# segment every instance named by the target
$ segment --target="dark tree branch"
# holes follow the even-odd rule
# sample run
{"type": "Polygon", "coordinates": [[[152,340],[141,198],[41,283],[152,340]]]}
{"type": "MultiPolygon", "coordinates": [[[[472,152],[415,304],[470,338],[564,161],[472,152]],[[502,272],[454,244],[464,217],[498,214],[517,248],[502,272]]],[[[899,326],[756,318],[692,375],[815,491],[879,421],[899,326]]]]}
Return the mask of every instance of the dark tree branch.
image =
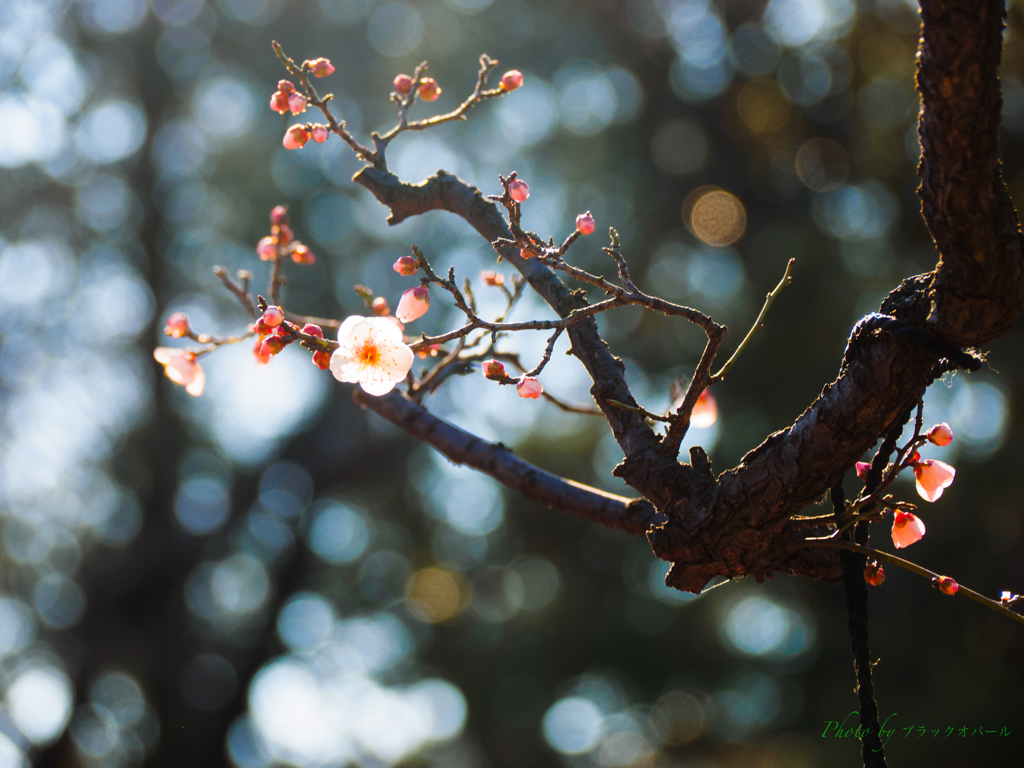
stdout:
{"type": "Polygon", "coordinates": [[[357,403],[368,408],[413,436],[432,446],[454,462],[472,467],[490,476],[529,499],[578,517],[633,534],[642,534],[652,525],[665,520],[645,499],[629,499],[562,478],[538,468],[516,456],[502,443],[489,443],[433,415],[397,390],[381,397],[374,397],[357,388],[353,397],[357,403]]]}
{"type": "Polygon", "coordinates": [[[922,33],[917,68],[917,86],[923,100],[918,132],[923,151],[919,169],[922,213],[941,254],[927,293],[927,322],[932,333],[963,346],[983,344],[1008,330],[1024,302],[1024,280],[1022,276],[1022,241],[1019,223],[1001,175],[998,145],[1002,100],[998,77],[1005,12],[1001,0],[921,0],[922,33]]]}

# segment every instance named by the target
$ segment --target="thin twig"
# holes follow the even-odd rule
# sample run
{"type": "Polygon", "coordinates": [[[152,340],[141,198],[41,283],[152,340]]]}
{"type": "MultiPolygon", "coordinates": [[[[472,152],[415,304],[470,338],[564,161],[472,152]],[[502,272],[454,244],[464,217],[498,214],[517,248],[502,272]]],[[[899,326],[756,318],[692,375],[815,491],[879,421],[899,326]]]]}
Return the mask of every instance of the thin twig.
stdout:
{"type": "Polygon", "coordinates": [[[524,373],[524,376],[531,377],[537,377],[550,360],[554,346],[564,328],[557,328],[549,339],[542,357],[537,366],[529,371],[524,373]]]}
{"type": "MultiPolygon", "coordinates": [[[[791,548],[814,547],[818,546],[853,551],[881,560],[888,562],[923,577],[933,580],[940,580],[943,576],[897,556],[868,547],[845,541],[829,538],[825,539],[808,539],[791,543],[791,548]]],[[[1013,611],[1000,603],[964,586],[958,582],[958,590],[953,596],[962,592],[968,597],[989,608],[1005,615],[1024,625],[1024,616],[1013,611]]]]}
{"type": "Polygon", "coordinates": [[[720,370],[711,377],[711,384],[719,383],[726,375],[740,354],[748,345],[758,328],[762,327],[766,314],[781,290],[792,282],[791,271],[795,263],[795,258],[791,258],[787,264],[783,277],[777,285],[767,296],[764,304],[756,320],[738,347],[720,370]]]}
{"type": "Polygon", "coordinates": [[[251,319],[255,320],[256,316],[251,297],[248,291],[249,283],[251,279],[251,273],[244,270],[239,270],[237,274],[241,284],[235,284],[228,274],[226,269],[220,266],[214,266],[214,273],[227,290],[231,292],[238,300],[242,305],[251,319]]]}

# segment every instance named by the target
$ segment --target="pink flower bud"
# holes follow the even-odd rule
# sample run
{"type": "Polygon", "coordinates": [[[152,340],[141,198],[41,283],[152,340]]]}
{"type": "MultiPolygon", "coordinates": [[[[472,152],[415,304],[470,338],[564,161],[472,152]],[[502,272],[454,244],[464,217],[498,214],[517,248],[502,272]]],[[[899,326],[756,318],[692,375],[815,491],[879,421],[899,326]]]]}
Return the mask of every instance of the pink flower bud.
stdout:
{"type": "Polygon", "coordinates": [[[959,587],[957,583],[953,578],[946,576],[941,576],[938,580],[938,587],[941,592],[947,595],[953,595],[958,591],[959,587]]]}
{"type": "Polygon", "coordinates": [[[596,228],[596,223],[591,213],[589,211],[576,217],[576,228],[581,234],[586,235],[592,234],[596,228]]]}
{"type": "Polygon", "coordinates": [[[277,90],[272,95],[270,102],[270,108],[274,111],[280,114],[284,114],[289,111],[289,95],[277,90]]]}
{"type": "Polygon", "coordinates": [[[271,328],[275,328],[280,325],[284,321],[285,317],[283,310],[277,306],[268,306],[261,318],[265,324],[271,328]]]}
{"type": "Polygon", "coordinates": [[[280,245],[285,246],[294,241],[294,234],[286,222],[277,227],[276,235],[280,245]]]}
{"type": "Polygon", "coordinates": [[[322,124],[313,124],[311,131],[311,137],[314,142],[319,143],[323,143],[327,141],[329,134],[329,130],[327,126],[322,124]]]}
{"type": "Polygon", "coordinates": [[[528,248],[521,248],[520,251],[520,257],[525,260],[529,260],[537,255],[534,251],[528,248]]]}
{"type": "Polygon", "coordinates": [[[263,345],[263,339],[257,339],[253,351],[254,356],[258,365],[265,365],[269,362],[271,355],[261,353],[262,343],[263,345]]]}
{"type": "Polygon", "coordinates": [[[267,261],[271,261],[276,259],[278,255],[278,248],[277,237],[268,236],[261,239],[257,245],[256,251],[261,260],[267,261]]]}
{"type": "Polygon", "coordinates": [[[408,289],[403,293],[394,316],[402,323],[412,322],[426,313],[429,308],[429,293],[426,286],[422,285],[408,289]]]}
{"type": "Polygon", "coordinates": [[[398,274],[405,276],[410,276],[416,274],[418,270],[418,264],[416,260],[408,256],[402,256],[394,263],[393,268],[398,274]]]}
{"type": "Polygon", "coordinates": [[[864,579],[867,584],[874,586],[879,586],[885,581],[885,574],[882,565],[875,561],[869,561],[866,566],[864,572],[864,579]]]}
{"type": "Polygon", "coordinates": [[[390,308],[386,299],[383,297],[377,296],[371,303],[371,309],[375,316],[387,316],[390,312],[390,308]]]}
{"type": "Polygon", "coordinates": [[[856,462],[856,473],[858,478],[863,482],[867,481],[868,474],[871,466],[869,462],[856,462]]]}
{"type": "Polygon", "coordinates": [[[322,329],[319,325],[313,324],[306,324],[301,329],[301,333],[322,339],[324,338],[322,329]]]}
{"type": "Polygon", "coordinates": [[[706,387],[695,404],[691,416],[691,426],[698,428],[706,428],[712,426],[717,419],[718,412],[717,403],[706,387]]]}
{"type": "Polygon", "coordinates": [[[486,286],[494,287],[499,286],[504,284],[505,280],[502,274],[491,271],[486,271],[480,274],[486,286]]]}
{"type": "Polygon", "coordinates": [[[949,445],[953,439],[953,434],[951,428],[947,423],[942,423],[931,428],[926,435],[927,439],[934,444],[943,447],[949,445]]]}
{"type": "Polygon", "coordinates": [[[289,108],[293,115],[297,115],[305,111],[307,105],[306,98],[302,95],[298,93],[294,93],[289,96],[288,101],[289,108]]]}
{"type": "Polygon", "coordinates": [[[441,94],[442,90],[434,78],[424,78],[420,83],[418,91],[419,96],[423,101],[430,102],[437,100],[441,94]]]}
{"type": "Polygon", "coordinates": [[[282,142],[285,149],[298,149],[304,146],[308,141],[310,137],[308,129],[302,125],[293,125],[287,131],[282,142]]]}
{"type": "Polygon", "coordinates": [[[295,93],[295,87],[290,81],[286,80],[280,80],[278,84],[278,91],[286,95],[290,95],[295,93]]]}
{"type": "Polygon", "coordinates": [[[925,534],[926,530],[923,522],[913,514],[897,511],[891,533],[892,539],[896,548],[904,548],[920,540],[925,534]]]}
{"type": "Polygon", "coordinates": [[[522,86],[523,82],[523,74],[517,70],[512,70],[505,73],[501,78],[500,87],[506,91],[512,91],[522,86]]]}
{"type": "Polygon", "coordinates": [[[316,260],[314,255],[310,249],[305,245],[301,243],[297,243],[291,252],[291,257],[293,262],[301,264],[313,264],[316,260]]]}
{"type": "Polygon", "coordinates": [[[327,370],[330,366],[331,353],[324,350],[318,350],[312,354],[312,363],[322,370],[327,370]]]}
{"type": "Polygon", "coordinates": [[[413,89],[415,82],[413,78],[405,74],[398,74],[394,80],[395,91],[404,96],[409,94],[413,89]]]}
{"type": "Polygon", "coordinates": [[[499,360],[490,359],[483,362],[482,367],[483,373],[486,378],[500,381],[505,379],[507,375],[503,364],[499,360]]]}
{"type": "Polygon", "coordinates": [[[528,199],[530,192],[528,184],[524,181],[520,179],[515,179],[508,184],[508,192],[510,197],[517,202],[523,202],[528,199]]]}
{"type": "Polygon", "coordinates": [[[265,338],[264,338],[259,349],[258,354],[262,356],[272,356],[277,354],[282,351],[285,345],[277,336],[270,336],[265,338]]]}
{"type": "Polygon", "coordinates": [[[254,332],[260,335],[268,335],[273,333],[273,329],[264,322],[262,318],[257,319],[252,328],[254,332]]]}
{"type": "Polygon", "coordinates": [[[318,78],[320,78],[328,76],[334,72],[335,68],[329,60],[321,57],[308,62],[313,74],[318,78]]]}
{"type": "Polygon", "coordinates": [[[199,364],[195,360],[196,355],[188,350],[157,347],[153,354],[155,360],[164,366],[165,375],[174,383],[183,386],[188,394],[198,397],[202,394],[205,383],[205,375],[199,364]]]}
{"type": "Polygon", "coordinates": [[[537,378],[522,376],[517,384],[517,391],[520,397],[527,399],[538,399],[543,392],[543,387],[537,378]]]}
{"type": "Polygon", "coordinates": [[[179,338],[188,334],[190,329],[189,320],[186,314],[182,312],[175,312],[168,317],[164,331],[164,333],[175,338],[179,338]]]}
{"type": "Polygon", "coordinates": [[[288,207],[283,205],[278,205],[273,208],[270,213],[270,222],[272,226],[278,226],[287,225],[288,221],[288,207]]]}
{"type": "Polygon", "coordinates": [[[943,462],[935,460],[923,460],[914,464],[914,471],[917,491],[921,497],[929,501],[934,502],[942,496],[944,489],[950,486],[955,476],[955,468],[943,462]]]}

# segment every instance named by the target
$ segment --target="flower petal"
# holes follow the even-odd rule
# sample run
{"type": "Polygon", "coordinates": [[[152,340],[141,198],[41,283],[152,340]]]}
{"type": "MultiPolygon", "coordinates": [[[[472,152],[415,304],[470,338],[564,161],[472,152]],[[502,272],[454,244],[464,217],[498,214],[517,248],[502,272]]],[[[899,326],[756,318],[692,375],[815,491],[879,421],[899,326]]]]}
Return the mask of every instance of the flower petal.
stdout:
{"type": "Polygon", "coordinates": [[[342,347],[335,351],[330,358],[329,367],[335,378],[339,381],[349,383],[354,383],[359,382],[363,367],[352,356],[351,351],[342,347]]]}
{"type": "Polygon", "coordinates": [[[368,319],[366,317],[360,316],[350,316],[342,323],[339,329],[337,338],[340,343],[346,343],[348,340],[353,328],[361,322],[368,319]]]}
{"type": "Polygon", "coordinates": [[[191,395],[197,397],[203,393],[205,385],[205,373],[199,365],[195,364],[195,371],[191,381],[185,385],[186,392],[191,395]]]}

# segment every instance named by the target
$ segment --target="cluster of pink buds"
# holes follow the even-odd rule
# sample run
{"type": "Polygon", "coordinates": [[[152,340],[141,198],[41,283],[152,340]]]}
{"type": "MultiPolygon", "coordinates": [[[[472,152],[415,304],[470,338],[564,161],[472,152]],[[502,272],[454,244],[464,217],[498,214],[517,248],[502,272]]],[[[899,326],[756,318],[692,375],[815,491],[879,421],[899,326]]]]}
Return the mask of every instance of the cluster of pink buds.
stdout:
{"type": "Polygon", "coordinates": [[[271,357],[279,353],[294,339],[293,332],[293,327],[286,323],[283,310],[277,306],[268,306],[254,324],[253,330],[259,337],[254,348],[254,354],[259,364],[266,364],[271,357]]]}
{"type": "MultiPolygon", "coordinates": [[[[330,365],[331,352],[318,349],[313,352],[312,359],[313,364],[322,370],[327,370],[330,365]]],[[[301,333],[313,336],[319,339],[324,339],[321,327],[315,324],[306,324],[301,329],[301,333]]]]}
{"type": "Polygon", "coordinates": [[[543,386],[536,377],[524,375],[513,381],[507,374],[505,367],[501,362],[495,359],[487,359],[482,364],[482,371],[485,377],[490,380],[508,384],[515,382],[518,395],[525,399],[538,399],[543,393],[543,386]]]}
{"type": "MultiPolygon", "coordinates": [[[[914,450],[905,464],[913,468],[916,482],[916,490],[921,497],[930,502],[937,501],[954,480],[956,472],[955,468],[938,460],[922,459],[919,452],[914,450]]],[[[895,514],[891,535],[896,548],[903,548],[920,540],[926,532],[925,524],[914,514],[898,510],[895,514]]],[[[938,446],[947,446],[952,442],[953,434],[948,424],[942,423],[931,428],[924,436],[928,441],[938,446]]],[[[870,470],[870,464],[866,462],[856,462],[856,473],[859,479],[866,483],[870,470]]]]}
{"type": "Polygon", "coordinates": [[[188,316],[182,312],[174,312],[168,318],[164,330],[165,334],[174,338],[180,338],[188,335],[191,331],[188,316]]]}
{"type": "Polygon", "coordinates": [[[318,78],[322,78],[328,76],[334,72],[335,68],[328,59],[322,57],[312,60],[307,60],[303,62],[303,67],[308,69],[318,78]]]}
{"type": "Polygon", "coordinates": [[[304,264],[315,264],[315,256],[307,246],[294,238],[294,234],[290,228],[287,212],[287,206],[274,206],[270,214],[271,234],[261,239],[257,245],[256,251],[261,260],[268,261],[273,261],[282,256],[290,256],[295,263],[304,264]]]}
{"type": "Polygon", "coordinates": [[[305,111],[307,105],[306,98],[301,94],[297,92],[293,83],[287,80],[281,80],[278,84],[278,89],[272,94],[270,106],[273,111],[283,114],[290,111],[293,115],[297,115],[305,111]]]}
{"type": "MultiPolygon", "coordinates": [[[[427,102],[433,102],[441,95],[442,90],[434,78],[427,77],[420,79],[417,91],[419,98],[427,102]]],[[[412,77],[406,74],[399,74],[395,78],[393,82],[396,92],[402,96],[408,96],[417,85],[417,81],[412,77]]]]}

